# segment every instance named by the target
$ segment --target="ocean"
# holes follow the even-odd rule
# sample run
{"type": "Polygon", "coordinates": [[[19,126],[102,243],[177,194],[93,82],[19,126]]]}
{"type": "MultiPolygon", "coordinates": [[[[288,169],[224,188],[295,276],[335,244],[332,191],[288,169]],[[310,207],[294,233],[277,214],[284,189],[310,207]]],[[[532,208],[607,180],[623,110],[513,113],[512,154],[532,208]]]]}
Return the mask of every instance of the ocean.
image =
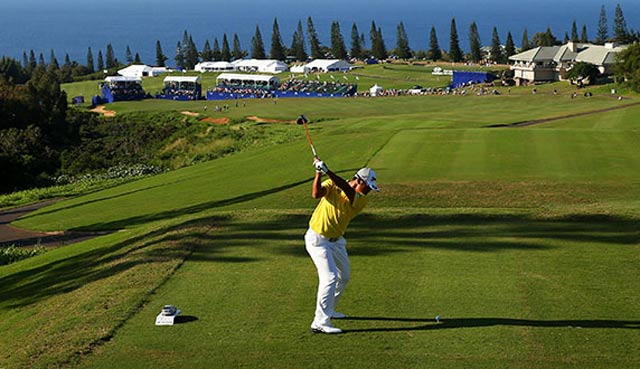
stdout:
{"type": "Polygon", "coordinates": [[[615,5],[620,3],[628,26],[636,31],[640,26],[640,7],[635,0],[538,0],[534,2],[518,0],[452,0],[442,1],[420,0],[325,0],[318,2],[295,0],[193,0],[186,2],[171,0],[115,0],[105,1],[55,0],[0,0],[0,55],[12,57],[21,61],[23,53],[33,50],[38,56],[41,52],[48,63],[52,49],[61,64],[66,54],[82,65],[86,63],[88,47],[92,49],[95,61],[99,49],[105,54],[107,44],[111,43],[118,60],[125,61],[125,51],[128,45],[133,54],[138,53],[144,63],[155,64],[156,40],[160,41],[164,54],[169,57],[168,64],[172,65],[177,43],[182,41],[185,30],[191,35],[198,49],[202,49],[207,39],[213,47],[214,38],[218,39],[221,48],[225,32],[232,48],[233,35],[237,33],[243,50],[250,51],[252,38],[258,25],[268,54],[274,21],[277,17],[283,43],[289,47],[298,22],[302,20],[307,42],[306,19],[311,17],[323,45],[330,45],[329,31],[332,21],[339,21],[342,35],[349,49],[351,38],[351,27],[355,23],[369,46],[369,32],[373,21],[381,29],[387,49],[395,48],[398,23],[403,22],[413,50],[428,50],[431,27],[435,27],[440,47],[448,50],[451,19],[455,18],[460,45],[465,51],[469,50],[468,34],[471,22],[476,22],[482,43],[490,46],[493,27],[497,28],[502,44],[510,31],[516,46],[520,45],[525,27],[530,38],[537,32],[544,32],[549,26],[557,39],[563,39],[565,32],[570,34],[572,22],[576,21],[579,34],[583,25],[587,25],[588,37],[595,38],[601,7],[605,6],[609,28],[609,36],[613,34],[615,5]]]}

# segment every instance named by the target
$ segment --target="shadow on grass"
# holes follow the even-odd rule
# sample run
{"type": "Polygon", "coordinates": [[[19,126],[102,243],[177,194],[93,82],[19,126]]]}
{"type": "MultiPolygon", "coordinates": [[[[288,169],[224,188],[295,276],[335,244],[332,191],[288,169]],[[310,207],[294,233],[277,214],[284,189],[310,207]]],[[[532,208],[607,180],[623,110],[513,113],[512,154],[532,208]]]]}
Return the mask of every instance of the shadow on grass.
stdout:
{"type": "Polygon", "coordinates": [[[179,315],[175,317],[174,324],[181,324],[193,322],[199,320],[197,317],[188,315],[179,315]]]}
{"type": "Polygon", "coordinates": [[[640,320],[631,321],[625,320],[537,320],[502,318],[459,318],[443,319],[438,323],[432,318],[428,319],[418,318],[369,317],[350,317],[342,320],[363,321],[373,321],[407,323],[415,323],[414,325],[402,327],[385,327],[354,329],[347,329],[343,331],[347,333],[370,332],[388,332],[419,331],[449,329],[480,328],[498,326],[514,326],[529,327],[552,328],[588,328],[611,329],[640,329],[640,320]]]}

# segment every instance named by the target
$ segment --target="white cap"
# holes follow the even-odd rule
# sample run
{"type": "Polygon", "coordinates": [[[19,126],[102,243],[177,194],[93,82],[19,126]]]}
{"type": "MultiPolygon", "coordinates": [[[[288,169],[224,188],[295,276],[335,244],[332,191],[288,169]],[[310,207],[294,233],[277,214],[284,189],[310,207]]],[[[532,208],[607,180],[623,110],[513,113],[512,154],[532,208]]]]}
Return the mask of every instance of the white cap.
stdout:
{"type": "Polygon", "coordinates": [[[355,176],[365,182],[369,188],[377,192],[381,191],[377,188],[376,180],[377,179],[376,174],[371,168],[366,167],[361,169],[356,172],[355,176]]]}

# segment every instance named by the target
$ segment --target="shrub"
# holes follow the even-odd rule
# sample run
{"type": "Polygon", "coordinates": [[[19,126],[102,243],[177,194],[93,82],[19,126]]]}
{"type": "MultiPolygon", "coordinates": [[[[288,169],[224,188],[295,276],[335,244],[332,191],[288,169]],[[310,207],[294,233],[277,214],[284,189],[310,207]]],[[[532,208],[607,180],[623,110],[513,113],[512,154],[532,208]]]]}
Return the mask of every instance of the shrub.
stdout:
{"type": "Polygon", "coordinates": [[[0,247],[0,265],[6,265],[28,258],[39,255],[47,251],[47,250],[44,246],[38,245],[33,248],[26,248],[16,247],[15,244],[10,244],[12,245],[0,247]]]}

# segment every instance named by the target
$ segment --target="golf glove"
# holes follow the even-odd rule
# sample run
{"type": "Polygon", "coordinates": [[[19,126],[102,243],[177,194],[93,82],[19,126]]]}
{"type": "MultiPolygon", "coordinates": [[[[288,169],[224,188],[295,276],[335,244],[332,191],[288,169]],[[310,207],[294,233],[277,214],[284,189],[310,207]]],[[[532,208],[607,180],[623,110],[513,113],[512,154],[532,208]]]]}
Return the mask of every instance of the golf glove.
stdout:
{"type": "Polygon", "coordinates": [[[326,174],[329,170],[327,166],[324,162],[320,160],[316,160],[315,162],[314,160],[314,164],[316,171],[326,174]]]}

